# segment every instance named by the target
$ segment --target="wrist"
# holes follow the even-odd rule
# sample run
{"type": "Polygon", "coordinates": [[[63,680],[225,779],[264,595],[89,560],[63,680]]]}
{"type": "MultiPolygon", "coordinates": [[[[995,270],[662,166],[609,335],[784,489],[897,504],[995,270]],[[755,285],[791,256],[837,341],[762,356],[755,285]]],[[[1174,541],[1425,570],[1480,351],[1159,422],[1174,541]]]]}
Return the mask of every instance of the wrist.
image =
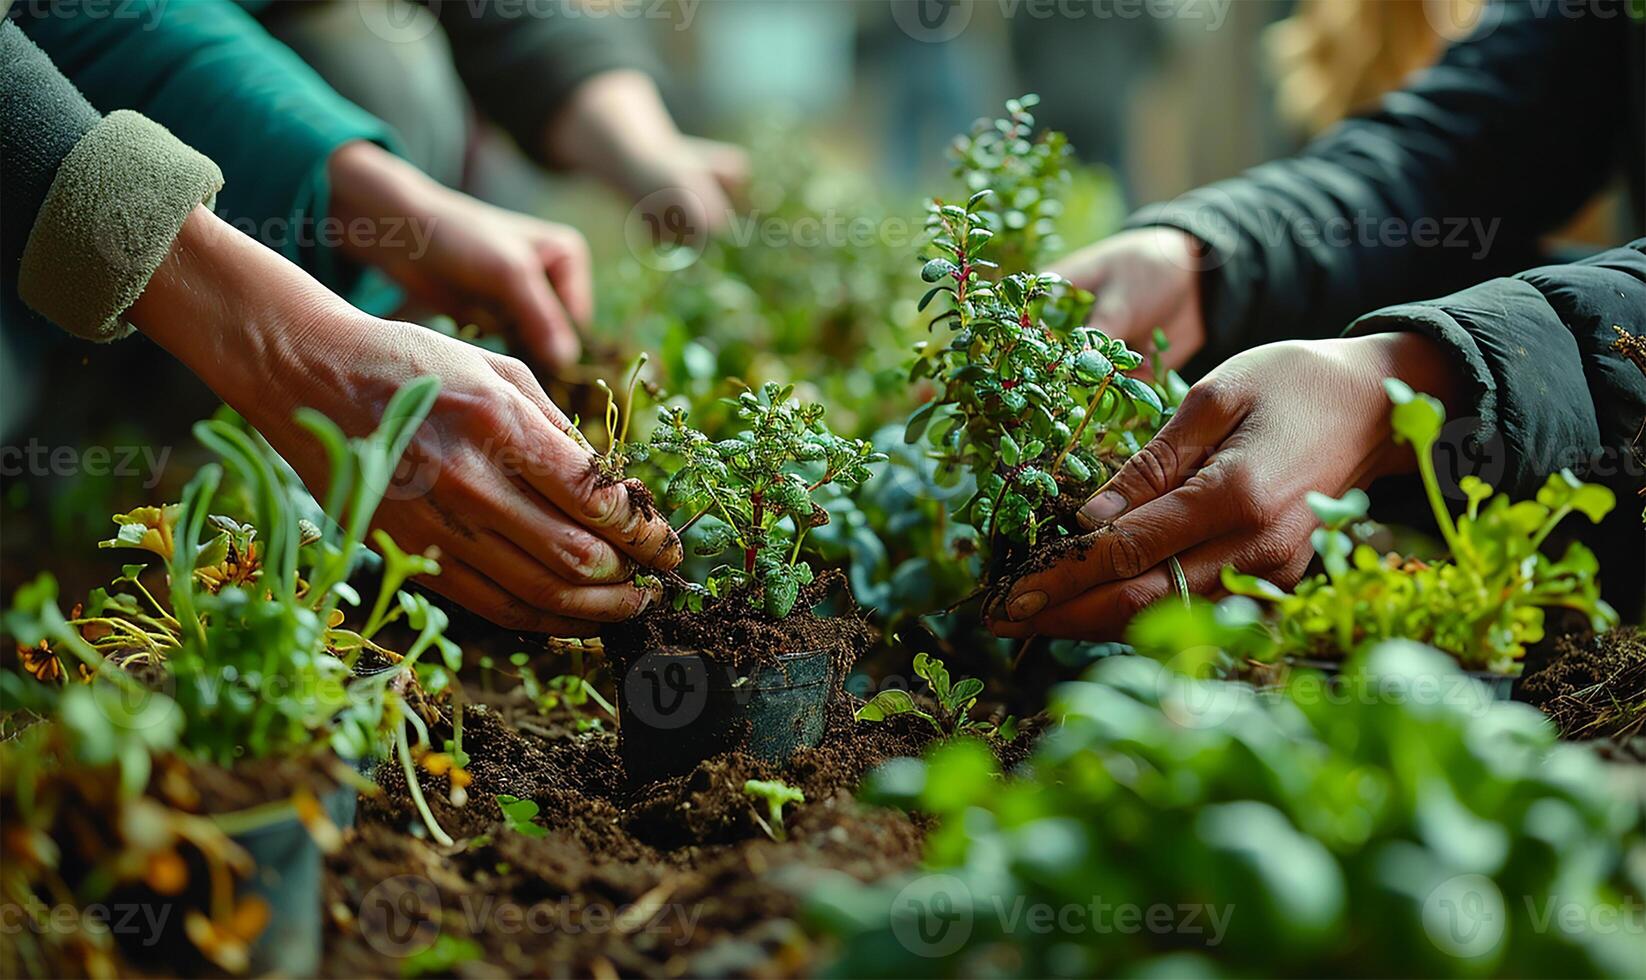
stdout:
{"type": "MultiPolygon", "coordinates": [[[[1415,391],[1433,396],[1445,406],[1448,418],[1455,418],[1462,409],[1462,384],[1451,356],[1441,344],[1421,333],[1397,331],[1349,338],[1342,342],[1356,347],[1356,360],[1366,366],[1367,383],[1376,387],[1375,402],[1386,417],[1390,408],[1381,384],[1385,378],[1395,378],[1405,383],[1415,391]]],[[[1384,439],[1372,471],[1374,476],[1410,472],[1416,468],[1411,446],[1398,443],[1391,437],[1384,439]]]]}
{"type": "MultiPolygon", "coordinates": [[[[431,198],[451,192],[409,163],[370,142],[355,140],[338,147],[328,160],[328,177],[331,188],[329,211],[342,228],[349,228],[359,221],[377,223],[387,219],[414,219],[431,211],[431,198]]],[[[377,265],[373,244],[388,240],[381,233],[362,236],[346,234],[340,238],[339,250],[354,261],[377,265]]]]}
{"type": "Polygon", "coordinates": [[[245,414],[254,405],[288,417],[299,399],[292,385],[283,383],[315,336],[323,332],[335,340],[365,318],[297,267],[200,207],[191,212],[166,257],[127,316],[128,320],[208,384],[219,397],[245,414]]]}

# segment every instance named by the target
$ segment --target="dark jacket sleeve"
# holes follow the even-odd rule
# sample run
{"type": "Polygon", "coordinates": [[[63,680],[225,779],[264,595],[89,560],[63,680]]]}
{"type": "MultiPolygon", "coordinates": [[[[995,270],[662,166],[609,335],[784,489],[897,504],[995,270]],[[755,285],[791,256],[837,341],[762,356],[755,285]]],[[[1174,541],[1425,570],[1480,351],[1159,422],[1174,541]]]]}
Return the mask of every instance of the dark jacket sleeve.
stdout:
{"type": "Polygon", "coordinates": [[[661,78],[662,69],[632,22],[596,4],[556,3],[513,5],[423,1],[435,11],[450,41],[456,69],[480,110],[507,130],[524,151],[545,163],[543,134],[554,113],[581,82],[601,72],[630,68],[661,78]]]}
{"type": "Polygon", "coordinates": [[[1391,303],[1445,294],[1466,285],[1537,264],[1536,239],[1567,220],[1613,174],[1623,133],[1640,121],[1624,119],[1630,24],[1619,5],[1493,4],[1475,37],[1452,47],[1440,63],[1384,99],[1375,113],[1336,126],[1296,157],[1271,163],[1139,212],[1129,226],[1166,225],[1187,230],[1209,245],[1211,267],[1200,282],[1212,357],[1274,340],[1328,336],[1359,315],[1391,303]]]}
{"type": "Polygon", "coordinates": [[[1454,480],[1471,473],[1521,498],[1531,497],[1549,474],[1568,468],[1582,478],[1607,485],[1618,495],[1618,507],[1593,538],[1612,602],[1638,615],[1646,554],[1638,493],[1645,477],[1635,441],[1646,418],[1646,376],[1616,347],[1619,327],[1637,335],[1646,333],[1646,238],[1572,264],[1547,266],[1479,284],[1440,299],[1393,306],[1361,318],[1349,328],[1353,335],[1407,329],[1429,335],[1450,352],[1464,379],[1471,419],[1449,426],[1438,451],[1447,455],[1443,478],[1454,480]]]}

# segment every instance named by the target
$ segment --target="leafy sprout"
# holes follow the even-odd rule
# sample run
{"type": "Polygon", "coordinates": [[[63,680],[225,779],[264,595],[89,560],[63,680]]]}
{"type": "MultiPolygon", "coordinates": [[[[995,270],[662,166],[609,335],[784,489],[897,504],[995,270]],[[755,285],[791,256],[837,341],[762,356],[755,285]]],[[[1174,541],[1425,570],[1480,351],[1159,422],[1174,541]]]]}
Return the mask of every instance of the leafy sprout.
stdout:
{"type": "Polygon", "coordinates": [[[999,725],[971,720],[970,713],[985,685],[980,679],[968,678],[952,681],[948,669],[940,659],[921,651],[915,655],[913,666],[916,675],[925,681],[938,710],[936,717],[918,707],[907,690],[887,689],[879,692],[855,712],[854,718],[859,721],[878,722],[899,714],[910,714],[925,719],[941,735],[998,735],[1009,740],[1015,731],[1015,720],[1009,717],[999,725]]]}
{"type": "Polygon", "coordinates": [[[770,838],[780,841],[786,839],[786,830],[783,820],[783,809],[785,805],[802,803],[806,800],[802,791],[777,780],[770,781],[751,779],[745,782],[743,789],[744,793],[758,800],[764,801],[767,806],[767,814],[764,818],[756,812],[755,818],[770,838]]]}

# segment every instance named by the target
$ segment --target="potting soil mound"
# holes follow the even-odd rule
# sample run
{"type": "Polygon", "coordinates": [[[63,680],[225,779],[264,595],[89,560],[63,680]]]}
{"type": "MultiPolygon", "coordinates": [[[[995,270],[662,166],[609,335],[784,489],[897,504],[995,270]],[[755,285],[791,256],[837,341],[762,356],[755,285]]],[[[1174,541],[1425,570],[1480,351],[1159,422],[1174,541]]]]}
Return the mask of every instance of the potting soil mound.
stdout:
{"type": "MultiPolygon", "coordinates": [[[[858,804],[851,794],[866,771],[887,758],[920,754],[935,735],[928,722],[906,714],[875,725],[852,720],[855,698],[836,692],[822,747],[801,750],[782,767],[733,752],[710,758],[684,776],[644,786],[630,786],[620,765],[613,733],[577,731],[568,718],[543,718],[517,694],[466,710],[463,741],[471,777],[465,807],[451,804],[448,777],[420,772],[420,783],[438,822],[459,844],[443,849],[404,829],[421,827],[397,763],[379,767],[380,797],[362,799],[361,816],[348,845],[330,863],[326,898],[332,924],[323,972],[332,976],[450,974],[461,961],[472,975],[792,975],[816,968],[820,954],[797,922],[806,882],[828,869],[868,881],[912,867],[920,860],[924,831],[920,818],[858,804]],[[780,779],[804,792],[805,802],[784,809],[786,841],[771,840],[755,818],[766,806],[742,791],[748,779],[780,779]],[[537,803],[536,829],[512,829],[502,818],[498,793],[537,803]]],[[[1023,761],[1040,727],[1031,721],[1016,740],[995,746],[1006,769],[1023,761]]]]}

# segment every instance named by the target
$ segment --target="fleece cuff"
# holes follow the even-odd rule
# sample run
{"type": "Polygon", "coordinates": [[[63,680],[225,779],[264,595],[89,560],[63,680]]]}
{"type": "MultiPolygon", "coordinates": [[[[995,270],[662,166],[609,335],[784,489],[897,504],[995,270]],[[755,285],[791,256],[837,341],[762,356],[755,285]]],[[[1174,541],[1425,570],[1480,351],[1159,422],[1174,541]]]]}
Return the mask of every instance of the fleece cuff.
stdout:
{"type": "Polygon", "coordinates": [[[135,112],[123,110],[111,113],[84,135],[60,165],[29,235],[19,266],[19,296],[32,308],[72,334],[101,343],[118,339],[132,331],[120,318],[141,295],[194,207],[212,200],[225,181],[218,167],[158,124],[135,112]]]}

